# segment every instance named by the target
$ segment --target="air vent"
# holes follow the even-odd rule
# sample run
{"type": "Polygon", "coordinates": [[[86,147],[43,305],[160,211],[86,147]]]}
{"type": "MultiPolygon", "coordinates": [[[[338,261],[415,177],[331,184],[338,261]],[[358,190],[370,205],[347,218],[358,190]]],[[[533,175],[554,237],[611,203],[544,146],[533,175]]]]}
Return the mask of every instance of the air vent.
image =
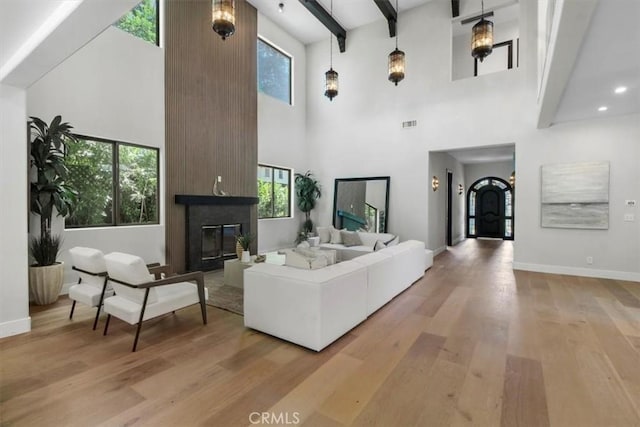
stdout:
{"type": "Polygon", "coordinates": [[[402,127],[404,128],[408,128],[417,126],[417,122],[416,120],[412,120],[410,121],[406,121],[402,122],[402,127]]]}

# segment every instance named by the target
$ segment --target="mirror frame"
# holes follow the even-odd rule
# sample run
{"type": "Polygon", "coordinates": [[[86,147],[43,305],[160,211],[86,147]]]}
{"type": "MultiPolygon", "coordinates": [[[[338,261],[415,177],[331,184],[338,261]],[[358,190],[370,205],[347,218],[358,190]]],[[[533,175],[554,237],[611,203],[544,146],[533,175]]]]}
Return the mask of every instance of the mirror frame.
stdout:
{"type": "Polygon", "coordinates": [[[334,228],[337,228],[336,219],[337,200],[338,190],[338,186],[340,182],[368,181],[376,180],[377,181],[379,180],[386,181],[385,206],[385,215],[384,230],[379,231],[379,233],[384,233],[388,232],[389,216],[389,205],[390,183],[390,176],[378,176],[376,177],[366,177],[344,178],[336,178],[334,186],[334,195],[332,215],[332,221],[334,228]]]}

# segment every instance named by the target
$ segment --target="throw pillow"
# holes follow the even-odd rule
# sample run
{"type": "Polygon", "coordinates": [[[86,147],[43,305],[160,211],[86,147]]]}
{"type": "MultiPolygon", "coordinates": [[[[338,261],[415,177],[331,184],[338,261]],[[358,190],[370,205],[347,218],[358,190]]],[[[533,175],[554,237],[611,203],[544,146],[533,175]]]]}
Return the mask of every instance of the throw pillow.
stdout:
{"type": "Polygon", "coordinates": [[[387,245],[383,242],[380,240],[379,240],[375,243],[374,247],[374,251],[378,251],[379,250],[387,247],[387,245]]]}
{"type": "Polygon", "coordinates": [[[341,244],[343,243],[340,230],[332,229],[330,232],[331,236],[330,243],[333,244],[341,244]]]}
{"type": "Polygon", "coordinates": [[[310,245],[308,241],[303,241],[297,245],[297,248],[302,249],[309,249],[310,247],[310,245]]]}
{"type": "Polygon", "coordinates": [[[344,246],[348,247],[355,246],[359,246],[363,244],[361,239],[359,235],[355,232],[349,231],[341,231],[340,233],[344,246]]]}
{"type": "Polygon", "coordinates": [[[329,243],[331,239],[331,231],[335,229],[332,225],[327,227],[318,227],[316,228],[318,236],[320,237],[320,243],[329,243]]]}

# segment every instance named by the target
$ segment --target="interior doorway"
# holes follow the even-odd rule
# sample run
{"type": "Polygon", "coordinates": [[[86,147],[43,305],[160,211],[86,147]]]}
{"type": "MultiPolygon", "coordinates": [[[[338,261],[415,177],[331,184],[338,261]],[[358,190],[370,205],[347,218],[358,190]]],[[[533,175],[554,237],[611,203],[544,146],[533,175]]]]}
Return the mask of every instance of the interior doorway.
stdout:
{"type": "Polygon", "coordinates": [[[446,230],[446,246],[453,246],[453,229],[452,219],[453,199],[453,172],[447,169],[447,208],[446,223],[447,221],[446,230]]]}

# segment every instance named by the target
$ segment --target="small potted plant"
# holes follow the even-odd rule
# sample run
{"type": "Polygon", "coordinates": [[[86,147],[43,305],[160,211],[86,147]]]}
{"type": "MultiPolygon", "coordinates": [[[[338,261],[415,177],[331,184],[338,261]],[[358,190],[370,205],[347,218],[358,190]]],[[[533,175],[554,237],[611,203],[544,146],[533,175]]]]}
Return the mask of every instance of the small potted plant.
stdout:
{"type": "Polygon", "coordinates": [[[51,233],[51,224],[54,208],[58,216],[64,217],[71,213],[75,205],[77,192],[66,184],[68,170],[65,161],[64,145],[76,139],[71,132],[72,126],[62,121],[61,116],[56,116],[49,125],[38,117],[32,117],[29,126],[32,138],[30,145],[30,163],[35,172],[30,187],[30,212],[40,217],[40,235],[30,239],[30,253],[35,262],[29,269],[29,285],[30,293],[36,304],[41,305],[51,304],[56,301],[62,287],[64,270],[63,263],[56,260],[61,244],[61,237],[51,233]]]}
{"type": "Polygon", "coordinates": [[[236,237],[236,253],[241,262],[250,262],[250,246],[254,239],[254,236],[248,233],[244,233],[236,237]]]}

